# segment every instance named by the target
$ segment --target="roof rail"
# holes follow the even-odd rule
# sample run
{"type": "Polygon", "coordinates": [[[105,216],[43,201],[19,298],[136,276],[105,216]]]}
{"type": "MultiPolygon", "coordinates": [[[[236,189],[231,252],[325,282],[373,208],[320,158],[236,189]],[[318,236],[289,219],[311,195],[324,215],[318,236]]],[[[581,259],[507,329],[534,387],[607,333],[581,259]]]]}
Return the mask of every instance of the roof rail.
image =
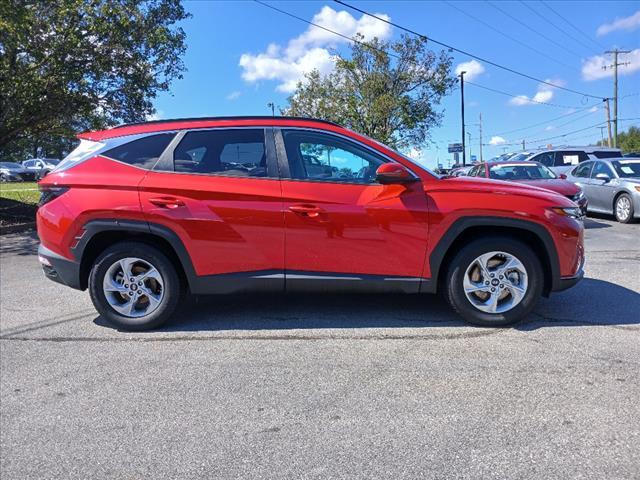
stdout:
{"type": "Polygon", "coordinates": [[[175,122],[192,121],[212,121],[235,120],[267,120],[280,119],[289,120],[312,121],[328,124],[341,127],[339,124],[326,120],[308,117],[284,116],[220,116],[216,117],[198,117],[178,118],[155,120],[140,122],[127,123],[118,125],[111,129],[115,129],[139,125],[175,122]]]}

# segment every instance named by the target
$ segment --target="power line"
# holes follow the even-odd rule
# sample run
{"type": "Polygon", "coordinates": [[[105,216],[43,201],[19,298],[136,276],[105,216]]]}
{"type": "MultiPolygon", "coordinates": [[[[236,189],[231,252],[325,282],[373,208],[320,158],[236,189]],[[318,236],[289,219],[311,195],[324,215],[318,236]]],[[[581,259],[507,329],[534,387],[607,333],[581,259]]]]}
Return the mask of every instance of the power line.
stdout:
{"type": "Polygon", "coordinates": [[[570,67],[564,62],[554,58],[522,41],[519,40],[494,27],[490,24],[467,12],[448,1],[444,0],[444,4],[445,3],[450,7],[490,29],[514,42],[519,44],[532,51],[564,67],[570,67]]]}
{"type": "Polygon", "coordinates": [[[570,34],[564,29],[555,24],[552,20],[546,17],[524,1],[520,0],[520,3],[539,17],[543,19],[546,23],[550,24],[564,35],[572,39],[577,43],[578,43],[586,49],[592,52],[593,48],[589,46],[581,40],[578,39],[574,36],[570,34]]]}
{"type": "MultiPolygon", "coordinates": [[[[555,126],[556,130],[569,125],[573,124],[580,120],[592,115],[597,112],[593,111],[595,112],[588,112],[587,114],[574,119],[568,122],[563,123],[555,126]]],[[[533,133],[529,134],[530,137],[534,137],[538,135],[541,135],[546,133],[546,131],[540,131],[533,133]]],[[[602,123],[607,123],[603,121],[602,123]]]]}
{"type": "MultiPolygon", "coordinates": [[[[566,137],[574,133],[578,133],[601,125],[607,123],[603,121],[593,125],[562,134],[557,135],[543,138],[535,139],[524,139],[526,143],[533,143],[546,141],[566,137]]],[[[501,145],[520,145],[521,141],[517,142],[505,144],[501,145]]]]}
{"type": "Polygon", "coordinates": [[[561,19],[567,24],[589,41],[593,43],[597,47],[598,51],[603,50],[605,47],[594,40],[590,37],[584,33],[584,31],[576,26],[567,19],[553,8],[546,1],[542,0],[541,3],[545,5],[545,7],[551,11],[561,19]]]}
{"type": "Polygon", "coordinates": [[[581,58],[582,55],[566,47],[560,43],[554,40],[537,30],[531,27],[516,17],[515,17],[501,8],[490,1],[485,2],[495,9],[499,11],[504,15],[508,17],[517,23],[541,37],[545,39],[549,42],[563,49],[576,57],[581,58]]]}
{"type": "MultiPolygon", "coordinates": [[[[525,130],[536,127],[541,125],[548,124],[557,120],[571,116],[581,112],[591,107],[586,107],[548,120],[527,126],[507,131],[491,134],[494,135],[505,135],[525,130]]],[[[595,113],[595,112],[590,112],[586,115],[574,119],[568,123],[572,123],[595,113]]],[[[567,123],[556,126],[558,128],[568,124],[567,123]]],[[[601,108],[598,108],[599,111],[601,108]]]]}
{"type": "MultiPolygon", "coordinates": [[[[522,98],[524,95],[517,95],[506,92],[496,89],[489,87],[484,86],[470,81],[466,81],[466,83],[483,89],[514,98],[522,98]]],[[[527,97],[527,102],[543,105],[551,106],[559,108],[590,108],[588,107],[578,107],[558,104],[546,102],[542,102],[531,99],[527,97]]]]}
{"type": "Polygon", "coordinates": [[[602,97],[582,92],[558,85],[548,81],[540,79],[489,60],[453,46],[437,40],[395,23],[370,13],[364,10],[349,4],[341,0],[333,0],[338,3],[348,8],[383,22],[419,37],[451,50],[486,63],[509,72],[549,86],[583,96],[602,100],[602,97]]]}

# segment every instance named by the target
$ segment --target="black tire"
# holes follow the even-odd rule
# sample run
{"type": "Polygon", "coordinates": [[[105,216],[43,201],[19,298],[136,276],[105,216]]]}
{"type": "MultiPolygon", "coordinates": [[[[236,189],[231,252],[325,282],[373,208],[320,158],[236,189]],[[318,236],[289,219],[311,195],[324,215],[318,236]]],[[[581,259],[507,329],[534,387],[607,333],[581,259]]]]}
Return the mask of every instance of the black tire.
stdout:
{"type": "Polygon", "coordinates": [[[524,243],[508,237],[489,237],[474,241],[463,247],[455,256],[449,264],[444,287],[445,296],[455,311],[466,321],[474,325],[496,327],[511,325],[523,319],[532,311],[543,291],[544,279],[544,273],[540,262],[531,248],[524,243]],[[467,269],[477,258],[484,254],[493,251],[499,251],[515,256],[522,264],[526,270],[528,281],[527,289],[521,301],[510,310],[502,313],[486,313],[474,306],[466,296],[463,285],[464,276],[467,269]]]}
{"type": "Polygon", "coordinates": [[[614,206],[614,214],[617,221],[621,223],[633,223],[634,219],[634,209],[633,200],[629,194],[623,193],[617,197],[614,206]],[[629,202],[630,207],[628,217],[620,217],[618,210],[618,206],[619,202],[623,201],[623,199],[629,202]]]}
{"type": "Polygon", "coordinates": [[[157,328],[166,322],[171,316],[180,302],[182,295],[182,288],[179,277],[173,264],[161,251],[148,244],[136,242],[120,242],[109,247],[96,259],[89,276],[89,291],[93,304],[102,317],[120,329],[132,331],[141,331],[157,328]],[[139,317],[130,317],[120,314],[109,304],[103,289],[103,281],[110,267],[117,261],[129,257],[135,257],[147,262],[157,269],[163,280],[164,295],[158,307],[149,314],[139,317]]]}

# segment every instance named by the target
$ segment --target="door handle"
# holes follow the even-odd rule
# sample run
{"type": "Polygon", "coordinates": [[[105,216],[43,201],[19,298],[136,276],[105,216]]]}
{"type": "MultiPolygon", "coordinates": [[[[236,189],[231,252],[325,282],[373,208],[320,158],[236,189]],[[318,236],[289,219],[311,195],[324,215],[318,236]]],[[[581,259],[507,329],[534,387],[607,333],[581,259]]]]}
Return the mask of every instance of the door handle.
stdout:
{"type": "Polygon", "coordinates": [[[300,204],[296,205],[292,205],[287,208],[294,213],[312,218],[318,217],[322,210],[322,209],[314,205],[306,204],[300,204]]]}
{"type": "Polygon", "coordinates": [[[149,198],[149,202],[157,206],[165,208],[174,209],[181,206],[183,206],[186,204],[181,200],[174,197],[157,197],[155,198],[149,198]]]}

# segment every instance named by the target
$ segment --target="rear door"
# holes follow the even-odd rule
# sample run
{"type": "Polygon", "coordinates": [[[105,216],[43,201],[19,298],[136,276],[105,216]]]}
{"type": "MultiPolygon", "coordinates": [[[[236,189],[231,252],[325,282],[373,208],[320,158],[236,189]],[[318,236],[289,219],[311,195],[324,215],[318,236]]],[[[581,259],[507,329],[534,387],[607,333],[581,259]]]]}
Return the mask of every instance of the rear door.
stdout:
{"type": "Polygon", "coordinates": [[[304,129],[288,129],[275,133],[279,156],[284,157],[287,179],[284,174],[282,183],[286,238],[286,290],[313,288],[368,290],[377,288],[415,292],[419,289],[427,246],[428,220],[427,199],[420,181],[402,185],[381,185],[375,181],[375,170],[388,159],[370,148],[342,136],[304,129]]]}
{"type": "Polygon", "coordinates": [[[195,273],[199,278],[199,293],[221,293],[249,288],[283,289],[284,283],[284,237],[281,190],[274,150],[272,130],[263,128],[213,128],[179,133],[153,169],[149,172],[140,185],[140,198],[143,210],[150,223],[166,227],[176,233],[188,251],[195,273]]]}
{"type": "Polygon", "coordinates": [[[593,209],[593,204],[591,202],[591,193],[589,184],[591,171],[593,167],[594,162],[590,161],[582,163],[571,171],[568,179],[574,183],[582,188],[589,202],[589,210],[593,209]]]}

